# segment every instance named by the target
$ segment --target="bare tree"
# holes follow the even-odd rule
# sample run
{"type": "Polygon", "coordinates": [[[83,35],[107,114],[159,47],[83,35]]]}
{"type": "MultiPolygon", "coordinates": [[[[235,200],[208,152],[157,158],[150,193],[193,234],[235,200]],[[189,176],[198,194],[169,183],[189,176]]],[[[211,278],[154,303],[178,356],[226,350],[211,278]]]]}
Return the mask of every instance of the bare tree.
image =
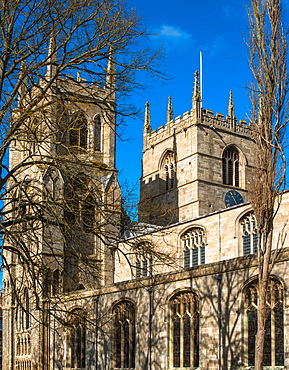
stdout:
{"type": "Polygon", "coordinates": [[[251,7],[248,11],[250,26],[249,50],[250,54],[250,66],[254,79],[254,83],[251,88],[251,100],[253,108],[250,123],[255,141],[255,164],[254,173],[249,190],[250,198],[258,226],[258,264],[259,268],[258,277],[259,298],[258,305],[258,327],[255,345],[255,370],[263,370],[264,346],[266,327],[266,321],[272,308],[268,306],[268,286],[273,266],[280,246],[284,240],[284,236],[280,235],[278,245],[273,245],[273,223],[280,203],[285,180],[286,163],[284,149],[284,135],[287,123],[286,111],[287,107],[288,78],[287,71],[287,37],[282,23],[281,0],[251,0],[251,7]]]}
{"type": "Polygon", "coordinates": [[[148,49],[143,50],[138,46],[147,34],[134,10],[127,7],[122,0],[65,1],[61,0],[3,0],[0,4],[0,131],[1,138],[0,155],[0,185],[3,205],[0,210],[3,245],[3,265],[6,271],[6,282],[13,293],[12,299],[21,303],[24,281],[35,300],[35,308],[41,308],[40,296],[48,297],[48,290],[56,291],[61,272],[65,272],[62,278],[66,289],[83,289],[82,281],[86,280],[91,286],[104,277],[100,273],[105,264],[109,270],[110,261],[104,261],[97,252],[106,246],[110,249],[118,241],[121,222],[121,197],[114,160],[115,137],[117,126],[123,117],[134,113],[126,99],[132,90],[140,87],[134,80],[136,71],[144,71],[149,74],[160,75],[154,66],[159,54],[148,49]],[[99,114],[106,131],[103,135],[104,155],[100,149],[100,138],[98,134],[99,114]],[[92,123],[88,127],[84,113],[87,109],[91,111],[92,123]],[[21,273],[15,269],[15,263],[22,268],[21,273]]]}

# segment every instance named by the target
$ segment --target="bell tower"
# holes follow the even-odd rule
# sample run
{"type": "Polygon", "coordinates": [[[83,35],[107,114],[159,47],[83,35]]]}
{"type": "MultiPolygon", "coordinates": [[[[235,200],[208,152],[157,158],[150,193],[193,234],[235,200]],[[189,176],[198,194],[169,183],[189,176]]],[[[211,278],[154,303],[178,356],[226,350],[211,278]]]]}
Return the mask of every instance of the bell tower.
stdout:
{"type": "Polygon", "coordinates": [[[146,106],[141,185],[141,194],[139,208],[139,217],[141,221],[161,225],[179,222],[213,212],[234,204],[229,203],[227,193],[232,190],[237,194],[238,202],[244,202],[248,200],[246,190],[250,176],[250,171],[252,164],[253,143],[247,122],[243,121],[237,122],[234,111],[233,95],[230,91],[227,116],[202,108],[201,94],[199,84],[199,73],[195,72],[195,77],[192,104],[192,109],[173,119],[172,110],[172,98],[169,98],[167,118],[167,123],[156,130],[152,130],[148,117],[148,102],[146,106]]]}

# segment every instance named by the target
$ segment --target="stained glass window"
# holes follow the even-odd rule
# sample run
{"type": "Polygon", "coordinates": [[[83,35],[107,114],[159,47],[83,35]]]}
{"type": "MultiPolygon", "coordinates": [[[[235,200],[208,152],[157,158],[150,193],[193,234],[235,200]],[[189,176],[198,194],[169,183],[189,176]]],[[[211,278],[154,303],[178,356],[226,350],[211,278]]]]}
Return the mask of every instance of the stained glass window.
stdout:
{"type": "Polygon", "coordinates": [[[128,301],[122,301],[116,305],[113,310],[114,320],[114,331],[113,345],[114,363],[114,367],[118,369],[123,368],[129,368],[131,369],[135,367],[135,308],[133,303],[128,301]]]}
{"type": "Polygon", "coordinates": [[[174,368],[195,367],[199,367],[199,323],[198,300],[197,295],[192,292],[185,291],[178,293],[171,298],[170,303],[171,325],[171,343],[172,365],[174,368]]]}
{"type": "Polygon", "coordinates": [[[253,212],[248,212],[250,213],[245,214],[240,221],[242,237],[243,241],[243,253],[244,255],[248,255],[253,254],[258,252],[258,233],[256,220],[255,216],[253,212]]]}
{"type": "MultiPolygon", "coordinates": [[[[269,311],[265,327],[266,331],[265,335],[264,354],[264,366],[284,366],[284,333],[283,310],[283,288],[280,282],[274,279],[271,279],[268,288],[268,296],[267,303],[269,311]]],[[[247,366],[254,366],[255,356],[255,338],[257,331],[258,307],[258,292],[257,281],[255,280],[247,287],[245,300],[246,298],[247,332],[247,366]]]]}

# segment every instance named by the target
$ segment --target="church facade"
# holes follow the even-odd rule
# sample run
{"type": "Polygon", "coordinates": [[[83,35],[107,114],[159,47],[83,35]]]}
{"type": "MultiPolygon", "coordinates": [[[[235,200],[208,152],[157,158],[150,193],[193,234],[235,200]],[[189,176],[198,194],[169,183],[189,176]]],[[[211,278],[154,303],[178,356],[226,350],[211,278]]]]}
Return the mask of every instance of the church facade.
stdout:
{"type": "MultiPolygon", "coordinates": [[[[123,214],[115,164],[115,135],[114,98],[109,91],[109,80],[103,90],[96,92],[98,104],[91,98],[82,103],[86,88],[76,91],[72,83],[66,88],[69,93],[73,90],[73,98],[65,99],[65,113],[78,118],[63,136],[64,145],[50,148],[62,162],[72,155],[78,157],[77,165],[68,164],[69,176],[64,176],[58,164],[29,168],[22,178],[31,181],[36,177],[53,196],[51,205],[64,200],[66,207],[63,212],[64,225],[50,225],[43,228],[40,254],[45,266],[45,273],[35,286],[15,253],[7,253],[10,269],[4,272],[3,319],[3,339],[4,347],[3,370],[137,369],[161,370],[186,369],[212,370],[221,369],[254,369],[254,344],[258,311],[257,262],[256,254],[257,238],[256,220],[249,202],[247,190],[253,172],[254,146],[247,122],[236,120],[232,92],[226,116],[202,108],[198,77],[196,72],[191,110],[174,119],[171,97],[169,98],[166,124],[152,131],[148,102],[145,111],[143,156],[138,223],[130,222],[123,214]],[[12,276],[18,283],[24,275],[28,283],[21,284],[17,298],[13,290],[12,276]],[[93,196],[104,208],[93,208],[93,196]],[[35,287],[38,301],[31,293],[35,287]]],[[[268,305],[270,312],[266,330],[265,365],[267,369],[289,369],[289,339],[288,283],[289,249],[286,240],[272,272],[268,305]]],[[[276,248],[286,229],[289,213],[289,192],[284,192],[274,226],[274,244],[276,248]]],[[[11,151],[10,163],[16,163],[24,152],[17,141],[11,151]]]]}

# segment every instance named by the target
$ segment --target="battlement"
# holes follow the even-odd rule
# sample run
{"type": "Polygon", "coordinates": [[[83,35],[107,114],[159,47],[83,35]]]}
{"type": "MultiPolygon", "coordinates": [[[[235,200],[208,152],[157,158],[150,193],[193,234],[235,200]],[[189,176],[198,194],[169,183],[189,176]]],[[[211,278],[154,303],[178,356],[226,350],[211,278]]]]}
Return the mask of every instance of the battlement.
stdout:
{"type": "Polygon", "coordinates": [[[157,142],[169,137],[174,133],[184,130],[193,125],[202,124],[208,125],[213,128],[220,129],[236,133],[247,136],[251,136],[251,129],[247,122],[241,119],[238,123],[236,118],[226,117],[220,113],[215,113],[215,116],[213,111],[206,109],[201,109],[201,115],[200,119],[196,119],[195,115],[193,110],[187,111],[182,115],[176,117],[170,121],[154,130],[145,133],[147,147],[156,144],[157,142]]]}
{"type": "Polygon", "coordinates": [[[224,118],[224,115],[220,113],[216,113],[215,117],[214,114],[211,110],[202,110],[202,118],[201,123],[216,127],[216,128],[220,128],[234,132],[246,135],[247,136],[251,136],[251,129],[247,122],[241,119],[238,123],[236,118],[234,118],[228,117],[224,118]]]}

